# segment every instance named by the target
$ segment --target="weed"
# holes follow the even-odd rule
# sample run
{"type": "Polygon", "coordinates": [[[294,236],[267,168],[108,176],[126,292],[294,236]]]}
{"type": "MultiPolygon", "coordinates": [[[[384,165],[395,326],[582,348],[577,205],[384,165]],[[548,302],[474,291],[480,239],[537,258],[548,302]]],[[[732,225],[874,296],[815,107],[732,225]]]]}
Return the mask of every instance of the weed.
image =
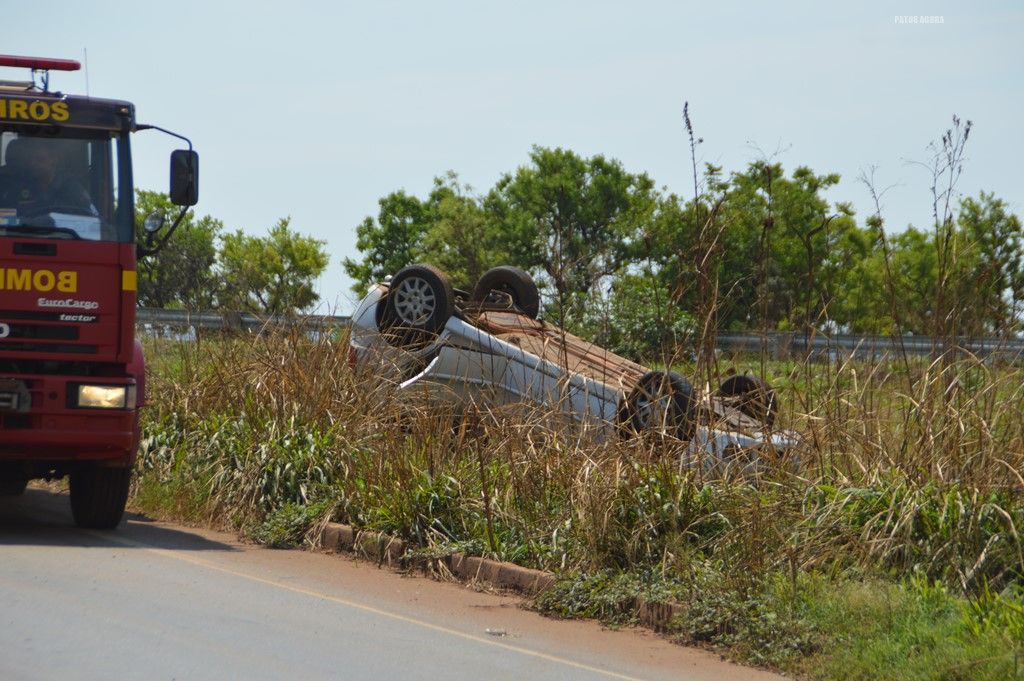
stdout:
{"type": "Polygon", "coordinates": [[[268,515],[262,523],[251,532],[251,539],[274,548],[290,548],[303,544],[309,531],[326,516],[329,516],[333,509],[330,501],[323,501],[304,506],[289,501],[268,515]]]}
{"type": "Polygon", "coordinates": [[[296,545],[317,521],[332,519],[401,536],[425,556],[464,551],[558,572],[563,579],[537,602],[543,612],[623,623],[634,620],[636,597],[675,602],[684,614],[673,626],[679,640],[727,648],[736,658],[825,678],[893,678],[919,662],[934,671],[916,678],[1011,678],[1020,646],[1017,591],[1024,567],[1019,529],[1024,521],[1019,470],[1024,469],[1024,421],[1018,408],[1022,373],[1011,367],[991,369],[974,362],[865,363],[852,358],[807,382],[799,362],[769,366],[780,378],[784,424],[806,434],[800,467],[767,463],[757,473],[741,477],[683,463],[681,452],[638,441],[597,441],[570,431],[554,430],[543,410],[476,410],[451,429],[454,414],[395,396],[347,368],[345,344],[288,332],[190,345],[157,340],[150,389],[162,399],[146,412],[135,503],[146,510],[193,520],[226,519],[268,545],[296,545]]]}

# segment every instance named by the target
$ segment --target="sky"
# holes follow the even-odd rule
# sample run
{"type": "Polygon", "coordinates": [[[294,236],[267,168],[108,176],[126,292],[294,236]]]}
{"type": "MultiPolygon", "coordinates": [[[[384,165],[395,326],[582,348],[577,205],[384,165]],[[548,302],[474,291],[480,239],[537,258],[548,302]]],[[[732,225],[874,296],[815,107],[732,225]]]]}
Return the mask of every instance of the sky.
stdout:
{"type": "MultiPolygon", "coordinates": [[[[1024,3],[1015,1],[778,2],[562,1],[303,2],[185,0],[157,3],[36,0],[6,3],[0,53],[80,59],[87,53],[88,73],[54,73],[50,88],[132,101],[139,120],[189,135],[201,157],[199,212],[221,219],[227,229],[262,235],[280,218],[290,216],[295,230],[325,240],[332,261],[318,283],[323,312],[348,313],[355,303],[340,260],[356,256],[355,228],[367,215],[376,215],[378,199],[398,189],[425,197],[434,177],[452,169],[480,194],[527,160],[533,144],[616,158],[631,172],[646,172],[666,190],[685,194],[693,183],[682,114],[685,101],[700,138],[699,159],[735,171],[768,154],[790,170],[801,165],[843,177],[828,198],[852,203],[861,218],[874,210],[870,195],[856,177],[874,166],[888,229],[930,225],[930,175],[912,162],[929,159],[928,143],[941,137],[955,114],[974,123],[959,191],[967,196],[991,190],[1024,217],[1024,115],[1024,3]]],[[[136,186],[166,191],[171,139],[149,130],[134,139],[136,186]]],[[[22,77],[5,68],[0,77],[22,77]]]]}

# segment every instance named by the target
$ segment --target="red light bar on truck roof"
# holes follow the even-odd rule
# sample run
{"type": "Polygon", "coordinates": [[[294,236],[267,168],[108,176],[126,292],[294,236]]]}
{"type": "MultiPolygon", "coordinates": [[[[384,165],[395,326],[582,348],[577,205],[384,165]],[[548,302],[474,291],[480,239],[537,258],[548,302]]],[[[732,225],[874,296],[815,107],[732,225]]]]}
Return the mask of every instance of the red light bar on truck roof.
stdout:
{"type": "Polygon", "coordinates": [[[18,56],[12,55],[0,55],[0,66],[19,67],[29,68],[35,70],[45,70],[76,71],[82,67],[79,62],[75,60],[18,56]]]}

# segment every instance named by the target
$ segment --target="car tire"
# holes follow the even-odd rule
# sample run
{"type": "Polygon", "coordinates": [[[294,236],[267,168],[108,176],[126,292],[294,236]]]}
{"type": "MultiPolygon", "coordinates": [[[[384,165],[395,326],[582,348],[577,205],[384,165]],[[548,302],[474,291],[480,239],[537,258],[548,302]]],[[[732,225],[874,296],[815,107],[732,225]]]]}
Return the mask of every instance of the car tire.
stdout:
{"type": "Polygon", "coordinates": [[[538,288],[532,277],[524,271],[518,268],[510,266],[500,266],[491,269],[484,273],[474,288],[472,299],[479,302],[485,302],[492,291],[496,291],[508,294],[517,308],[532,319],[536,319],[539,315],[540,305],[540,297],[538,288]]]}
{"type": "Polygon", "coordinates": [[[76,525],[81,528],[102,529],[114,529],[122,518],[128,496],[131,478],[131,467],[113,467],[91,466],[72,472],[70,476],[70,498],[72,514],[76,525]]]}
{"type": "Polygon", "coordinates": [[[770,428],[774,425],[778,411],[778,400],[776,391],[766,382],[755,376],[738,374],[725,379],[715,394],[723,398],[734,405],[741,413],[760,422],[770,428]]]}
{"type": "Polygon", "coordinates": [[[650,433],[670,435],[682,441],[689,441],[695,434],[697,422],[697,401],[693,387],[687,379],[672,371],[650,371],[642,377],[620,406],[618,414],[618,424],[622,435],[629,437],[650,433]]]}
{"type": "Polygon", "coordinates": [[[441,331],[454,312],[454,292],[448,276],[438,268],[428,265],[411,265],[400,270],[390,281],[388,294],[382,302],[384,306],[380,321],[381,328],[391,343],[399,345],[409,345],[422,344],[441,331]]]}

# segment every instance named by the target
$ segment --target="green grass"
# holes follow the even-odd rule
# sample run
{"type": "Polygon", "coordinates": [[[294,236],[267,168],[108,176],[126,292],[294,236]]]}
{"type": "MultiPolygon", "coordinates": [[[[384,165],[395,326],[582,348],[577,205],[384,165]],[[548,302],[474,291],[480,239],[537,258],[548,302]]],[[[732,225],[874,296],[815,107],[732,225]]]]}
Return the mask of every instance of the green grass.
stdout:
{"type": "Polygon", "coordinates": [[[979,625],[967,599],[952,597],[944,588],[914,579],[897,583],[873,580],[818,581],[802,599],[808,623],[822,633],[824,643],[818,653],[793,666],[816,677],[847,680],[896,679],[930,680],[947,679],[979,680],[984,679],[1000,680],[1024,678],[1024,641],[1013,637],[1003,627],[979,625]]]}
{"type": "MultiPolygon", "coordinates": [[[[875,577],[800,575],[795,587],[786,575],[770,575],[746,593],[729,588],[727,576],[706,565],[688,578],[666,580],[664,576],[623,572],[567,576],[537,600],[538,610],[553,616],[594,618],[613,625],[635,623],[634,598],[639,594],[652,601],[670,601],[683,605],[683,614],[676,617],[669,631],[682,644],[710,645],[724,651],[734,660],[769,667],[811,678],[846,680],[916,679],[923,680],[957,679],[1000,680],[1024,678],[1024,640],[1010,634],[1006,625],[981,622],[972,601],[952,596],[942,586],[917,578],[894,581],[875,577]]],[[[1000,607],[1019,617],[1020,598],[1004,599],[1000,607]]]]}
{"type": "Polygon", "coordinates": [[[324,518],[330,515],[332,501],[325,500],[311,504],[297,504],[289,501],[268,515],[265,520],[251,531],[251,537],[259,543],[275,548],[292,548],[303,545],[309,532],[324,518]]]}

